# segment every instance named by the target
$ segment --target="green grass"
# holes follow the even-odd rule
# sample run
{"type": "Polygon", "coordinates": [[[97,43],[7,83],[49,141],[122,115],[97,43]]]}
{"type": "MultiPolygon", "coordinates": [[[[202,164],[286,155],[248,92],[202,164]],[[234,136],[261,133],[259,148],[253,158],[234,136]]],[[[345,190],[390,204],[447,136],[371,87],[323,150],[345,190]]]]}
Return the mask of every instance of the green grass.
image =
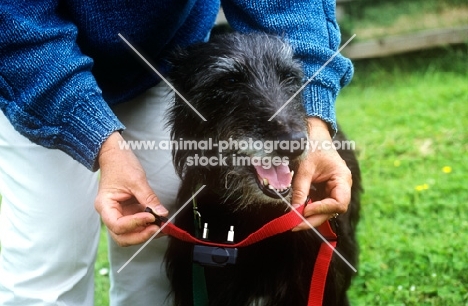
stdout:
{"type": "Polygon", "coordinates": [[[101,269],[110,269],[107,254],[107,229],[102,225],[101,232],[101,238],[99,246],[98,251],[95,267],[95,306],[109,306],[109,289],[110,283],[108,274],[102,275],[100,273],[101,269]]]}
{"type": "Polygon", "coordinates": [[[359,237],[361,252],[359,270],[350,293],[353,305],[468,305],[468,250],[466,243],[468,236],[467,190],[468,152],[468,53],[466,47],[453,50],[437,50],[378,60],[356,62],[356,76],[351,85],[343,90],[337,102],[338,117],[342,127],[357,144],[365,189],[362,204],[362,217],[359,229],[359,237]]]}

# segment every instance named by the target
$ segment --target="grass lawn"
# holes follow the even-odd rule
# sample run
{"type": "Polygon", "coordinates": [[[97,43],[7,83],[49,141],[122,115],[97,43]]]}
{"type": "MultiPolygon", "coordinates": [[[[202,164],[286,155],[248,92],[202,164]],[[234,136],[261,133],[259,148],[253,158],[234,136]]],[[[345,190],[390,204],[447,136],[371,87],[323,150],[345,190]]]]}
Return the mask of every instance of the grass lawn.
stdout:
{"type": "MultiPolygon", "coordinates": [[[[352,84],[343,90],[337,102],[338,117],[343,129],[356,143],[362,170],[365,192],[362,202],[362,215],[359,227],[359,237],[361,253],[357,276],[354,281],[350,293],[352,305],[468,305],[468,212],[468,189],[466,180],[468,176],[468,46],[454,49],[441,49],[385,59],[355,62],[356,73],[352,84]]],[[[104,235],[96,268],[96,306],[107,305],[108,278],[97,273],[107,265],[104,235]]]]}
{"type": "Polygon", "coordinates": [[[361,253],[357,277],[353,283],[351,294],[353,305],[468,305],[468,215],[466,207],[468,200],[467,176],[468,172],[468,48],[452,50],[437,50],[379,60],[355,62],[356,75],[351,85],[343,90],[337,102],[338,117],[342,127],[356,143],[362,170],[365,189],[362,205],[362,217],[359,229],[361,253]]]}
{"type": "MultiPolygon", "coordinates": [[[[107,255],[107,229],[102,225],[101,232],[101,238],[98,251],[95,267],[95,306],[109,306],[109,286],[110,288],[108,273],[100,274],[104,271],[109,270],[109,265],[107,255]]],[[[137,304],[133,306],[138,306],[137,304]]]]}

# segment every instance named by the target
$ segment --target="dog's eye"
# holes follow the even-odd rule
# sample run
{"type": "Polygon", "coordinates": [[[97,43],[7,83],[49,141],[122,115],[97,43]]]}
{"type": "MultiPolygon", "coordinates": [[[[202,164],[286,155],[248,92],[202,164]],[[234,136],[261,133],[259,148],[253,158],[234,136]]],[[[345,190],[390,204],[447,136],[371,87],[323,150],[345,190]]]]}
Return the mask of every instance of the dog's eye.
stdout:
{"type": "Polygon", "coordinates": [[[297,85],[300,83],[300,79],[296,74],[292,73],[286,73],[281,76],[281,81],[283,84],[290,85],[297,85]]]}
{"type": "Polygon", "coordinates": [[[237,84],[240,82],[240,78],[233,76],[228,76],[220,79],[218,83],[219,83],[220,86],[228,87],[232,87],[232,86],[237,84]]]}

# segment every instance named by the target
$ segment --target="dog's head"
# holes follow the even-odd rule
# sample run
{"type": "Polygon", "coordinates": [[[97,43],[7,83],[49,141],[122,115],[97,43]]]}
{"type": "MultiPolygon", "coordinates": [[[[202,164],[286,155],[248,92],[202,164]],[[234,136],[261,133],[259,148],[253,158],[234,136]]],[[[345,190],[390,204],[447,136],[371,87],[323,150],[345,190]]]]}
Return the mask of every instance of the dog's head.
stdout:
{"type": "Polygon", "coordinates": [[[299,63],[294,59],[292,48],[280,38],[264,34],[228,34],[219,36],[207,43],[199,44],[177,52],[172,59],[173,69],[170,77],[174,86],[184,99],[177,95],[169,115],[169,123],[172,139],[178,143],[178,149],[173,151],[174,162],[179,175],[184,178],[191,177],[211,188],[215,188],[231,202],[235,201],[238,208],[250,203],[281,202],[280,196],[289,196],[294,169],[304,153],[307,142],[307,124],[301,96],[298,92],[303,82],[303,74],[299,63]]]}

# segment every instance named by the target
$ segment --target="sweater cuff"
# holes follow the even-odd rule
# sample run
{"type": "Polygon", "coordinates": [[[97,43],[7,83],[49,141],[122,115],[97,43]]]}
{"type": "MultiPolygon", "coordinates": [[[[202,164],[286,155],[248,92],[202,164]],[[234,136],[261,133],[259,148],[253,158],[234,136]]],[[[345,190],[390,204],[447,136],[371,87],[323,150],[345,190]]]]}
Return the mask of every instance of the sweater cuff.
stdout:
{"type": "Polygon", "coordinates": [[[337,132],[336,116],[334,104],[335,104],[336,96],[333,91],[325,87],[318,85],[312,84],[305,87],[303,91],[304,106],[306,111],[307,116],[312,117],[317,117],[321,119],[328,124],[331,136],[334,137],[337,132]]]}
{"type": "Polygon", "coordinates": [[[125,127],[117,118],[108,105],[97,92],[88,96],[76,103],[73,108],[68,117],[64,118],[64,122],[67,126],[63,129],[60,138],[62,141],[58,148],[64,151],[79,162],[92,171],[99,170],[99,165],[97,159],[99,151],[103,143],[113,132],[125,129],[125,127]]]}

